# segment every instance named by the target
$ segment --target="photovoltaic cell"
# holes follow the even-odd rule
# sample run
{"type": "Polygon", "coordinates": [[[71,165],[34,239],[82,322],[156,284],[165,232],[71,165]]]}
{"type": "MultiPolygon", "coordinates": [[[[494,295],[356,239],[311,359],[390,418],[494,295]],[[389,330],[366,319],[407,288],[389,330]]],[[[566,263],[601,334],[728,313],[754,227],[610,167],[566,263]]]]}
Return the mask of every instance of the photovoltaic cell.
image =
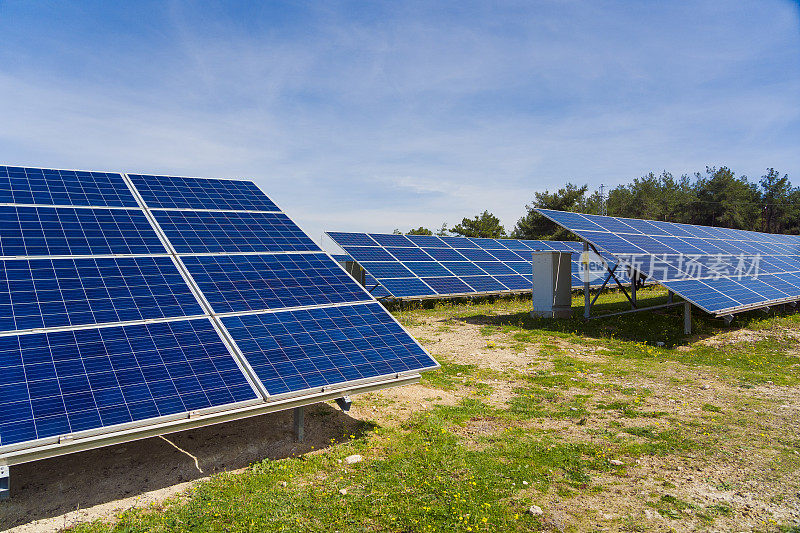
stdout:
{"type": "Polygon", "coordinates": [[[169,257],[137,257],[133,258],[81,258],[0,260],[0,331],[9,331],[186,316],[204,314],[202,309],[185,281],[169,257]]]}
{"type": "Polygon", "coordinates": [[[318,254],[194,256],[183,256],[183,261],[195,281],[216,312],[221,313],[328,304],[368,300],[363,288],[334,263],[323,253],[318,254]]]}
{"type": "Polygon", "coordinates": [[[238,180],[162,176],[128,174],[131,180],[149,208],[204,209],[271,211],[279,211],[275,204],[251,181],[238,180]]]}
{"type": "Polygon", "coordinates": [[[216,253],[298,251],[320,251],[316,244],[295,224],[284,213],[205,212],[199,211],[153,211],[155,218],[178,253],[216,253]]]}
{"type": "Polygon", "coordinates": [[[82,431],[256,399],[256,395],[208,319],[190,320],[0,337],[0,445],[7,445],[82,431]]]}
{"type": "Polygon", "coordinates": [[[392,318],[379,303],[223,317],[222,321],[258,377],[272,395],[299,391],[343,382],[391,375],[396,373],[435,367],[436,363],[392,318]]]}
{"type": "Polygon", "coordinates": [[[0,255],[7,256],[131,254],[166,254],[166,250],[142,211],[129,209],[102,209],[51,207],[34,207],[0,206],[0,255]]]}
{"type": "Polygon", "coordinates": [[[115,173],[63,170],[0,166],[0,203],[92,206],[107,207],[138,207],[138,204],[120,174],[115,173]]]}

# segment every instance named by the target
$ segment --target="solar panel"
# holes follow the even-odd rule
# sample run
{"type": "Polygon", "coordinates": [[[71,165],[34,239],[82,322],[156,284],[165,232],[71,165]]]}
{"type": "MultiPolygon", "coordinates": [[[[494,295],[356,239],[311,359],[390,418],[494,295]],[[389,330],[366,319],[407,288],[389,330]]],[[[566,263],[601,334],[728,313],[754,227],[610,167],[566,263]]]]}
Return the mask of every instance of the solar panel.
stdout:
{"type": "Polygon", "coordinates": [[[295,224],[284,213],[216,212],[194,211],[156,211],[152,213],[177,253],[213,253],[307,251],[320,251],[317,245],[295,224]]]}
{"type": "MultiPolygon", "coordinates": [[[[579,242],[539,241],[433,236],[329,232],[326,234],[369,274],[394,298],[412,298],[484,293],[498,293],[531,290],[532,252],[552,250],[574,253],[570,275],[574,287],[583,288],[583,280],[579,271],[578,255],[583,249],[579,242]]],[[[608,255],[607,260],[613,265],[613,258],[608,255]]],[[[625,274],[620,271],[619,276],[625,278],[625,274]]]]}
{"type": "Polygon", "coordinates": [[[119,258],[101,257],[97,258],[51,258],[0,260],[0,331],[10,331],[131,321],[197,315],[205,313],[170,257],[133,257],[119,258]]]}
{"type": "Polygon", "coordinates": [[[0,255],[7,257],[22,256],[122,254],[162,254],[167,252],[142,210],[51,207],[0,206],[0,255]]]}
{"type": "Polygon", "coordinates": [[[377,299],[387,298],[391,296],[391,294],[386,288],[381,285],[375,277],[366,272],[364,273],[365,281],[365,287],[370,294],[377,299]]]}
{"type": "Polygon", "coordinates": [[[279,211],[276,206],[252,181],[238,180],[128,174],[131,180],[147,206],[153,208],[204,209],[279,211]]]}
{"type": "Polygon", "coordinates": [[[0,203],[61,205],[138,207],[138,203],[120,174],[113,173],[0,166],[0,203]]]}
{"type": "Polygon", "coordinates": [[[208,319],[200,319],[0,337],[0,446],[63,435],[256,399],[256,394],[208,319]]]}
{"type": "Polygon", "coordinates": [[[246,359],[270,394],[277,395],[322,386],[435,367],[436,363],[430,357],[378,303],[223,317],[222,322],[244,354],[246,359]]]}
{"type": "Polygon", "coordinates": [[[796,275],[800,270],[800,237],[791,235],[778,235],[739,230],[573,213],[539,209],[540,213],[611,255],[623,264],[641,273],[651,280],[663,285],[709,313],[723,315],[782,302],[800,299],[800,280],[796,275]]]}
{"type": "Polygon", "coordinates": [[[0,206],[0,464],[10,464],[93,446],[69,444],[91,436],[93,443],[128,439],[142,431],[159,432],[161,427],[186,427],[196,417],[243,417],[242,404],[266,412],[284,406],[283,394],[307,403],[318,401],[321,385],[345,393],[405,382],[437,364],[375,300],[250,181],[42,170],[0,166],[0,195],[17,205],[0,206]],[[269,387],[249,365],[251,360],[262,369],[271,366],[269,387]],[[236,326],[235,334],[226,329],[226,323],[236,326]],[[282,348],[276,352],[266,339],[282,348]]]}
{"type": "Polygon", "coordinates": [[[318,305],[356,301],[369,299],[363,288],[334,263],[323,253],[305,254],[244,255],[184,256],[183,261],[200,289],[211,304],[213,309],[217,313],[318,305]]]}

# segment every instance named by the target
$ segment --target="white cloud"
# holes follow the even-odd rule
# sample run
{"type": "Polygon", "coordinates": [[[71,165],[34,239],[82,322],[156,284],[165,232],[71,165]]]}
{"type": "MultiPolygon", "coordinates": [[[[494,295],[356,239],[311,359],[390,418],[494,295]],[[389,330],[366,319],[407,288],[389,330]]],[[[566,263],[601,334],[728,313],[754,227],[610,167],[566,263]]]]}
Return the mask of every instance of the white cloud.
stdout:
{"type": "Polygon", "coordinates": [[[20,32],[35,32],[7,16],[0,24],[6,38],[0,61],[0,98],[3,114],[0,155],[6,163],[202,175],[252,176],[316,237],[325,229],[380,230],[452,224],[488,208],[511,227],[537,191],[560,187],[566,182],[614,185],[654,169],[683,173],[723,164],[755,177],[772,165],[800,180],[800,69],[797,7],[787,3],[762,3],[756,11],[736,4],[601,4],[574,1],[497,6],[466,4],[447,8],[431,4],[381,5],[357,16],[346,5],[306,6],[294,27],[284,27],[259,10],[251,21],[219,7],[209,12],[173,2],[144,39],[135,24],[117,29],[124,44],[105,54],[95,54],[91,35],[62,33],[44,26],[41,49],[26,48],[20,32]],[[69,58],[87,59],[70,71],[69,58]],[[49,49],[61,62],[45,56],[49,49]]]}

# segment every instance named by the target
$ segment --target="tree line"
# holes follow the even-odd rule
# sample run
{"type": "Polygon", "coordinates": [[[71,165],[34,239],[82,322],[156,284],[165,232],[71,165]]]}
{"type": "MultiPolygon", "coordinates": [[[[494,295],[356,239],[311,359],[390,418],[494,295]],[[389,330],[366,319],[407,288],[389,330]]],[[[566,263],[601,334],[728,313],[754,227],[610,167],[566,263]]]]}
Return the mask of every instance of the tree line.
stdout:
{"type": "MultiPolygon", "coordinates": [[[[606,212],[611,216],[657,220],[777,233],[800,234],[800,187],[794,187],[787,176],[770,167],[756,183],[743,174],[738,176],[728,167],[706,167],[705,173],[684,174],[677,178],[665,171],[658,175],[653,172],[610,190],[605,200],[606,212]]],[[[407,234],[428,235],[456,235],[470,237],[564,240],[576,239],[574,235],[556,225],[533,210],[540,208],[596,214],[602,214],[603,199],[598,191],[590,192],[588,185],[578,185],[570,182],[560,189],[535,193],[530,204],[525,205],[526,212],[508,233],[497,216],[485,211],[450,228],[445,223],[436,232],[424,227],[412,229],[407,234]]]]}

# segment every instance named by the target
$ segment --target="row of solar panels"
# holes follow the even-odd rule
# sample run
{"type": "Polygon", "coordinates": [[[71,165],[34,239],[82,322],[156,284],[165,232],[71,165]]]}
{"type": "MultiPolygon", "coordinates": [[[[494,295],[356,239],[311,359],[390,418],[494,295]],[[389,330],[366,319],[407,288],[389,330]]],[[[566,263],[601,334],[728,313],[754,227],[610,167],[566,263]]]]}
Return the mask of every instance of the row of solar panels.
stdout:
{"type": "Polygon", "coordinates": [[[195,416],[312,395],[326,387],[349,388],[365,383],[388,382],[438,365],[411,336],[250,181],[0,167],[0,461],[12,465],[26,449],[57,445],[102,433],[117,433],[187,416],[195,416]]]}
{"type": "Polygon", "coordinates": [[[599,250],[610,254],[620,263],[645,275],[651,280],[659,283],[707,312],[721,316],[746,310],[800,299],[800,236],[762,233],[751,231],[594,215],[539,209],[540,213],[589,242],[599,250]]]}
{"type": "MultiPolygon", "coordinates": [[[[356,262],[366,271],[366,286],[375,297],[413,298],[528,291],[532,289],[532,253],[540,251],[559,251],[573,253],[571,271],[563,274],[570,276],[574,288],[583,288],[584,282],[580,265],[582,246],[580,242],[474,238],[465,237],[327,232],[328,236],[347,253],[347,257],[356,262]]],[[[624,273],[618,273],[623,280],[629,280],[624,273]]],[[[613,266],[614,262],[610,255],[606,260],[613,266]]]]}

